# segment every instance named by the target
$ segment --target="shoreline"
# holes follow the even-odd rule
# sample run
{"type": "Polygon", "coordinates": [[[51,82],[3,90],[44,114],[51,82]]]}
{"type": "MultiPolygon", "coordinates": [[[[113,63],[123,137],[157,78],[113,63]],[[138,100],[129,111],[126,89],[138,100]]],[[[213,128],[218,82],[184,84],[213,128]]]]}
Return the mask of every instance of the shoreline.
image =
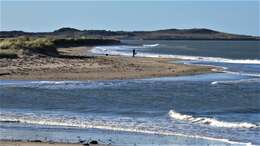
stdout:
{"type": "Polygon", "coordinates": [[[113,146],[109,144],[88,144],[72,143],[62,143],[50,142],[32,141],[23,141],[17,140],[19,141],[13,140],[0,140],[0,146],[82,146],[86,145],[91,146],[113,146]]]}
{"type": "Polygon", "coordinates": [[[35,56],[25,56],[21,58],[11,59],[0,59],[0,79],[3,80],[100,80],[131,79],[135,79],[157,77],[164,77],[186,75],[203,74],[201,73],[217,72],[221,70],[214,67],[208,66],[189,65],[173,63],[174,61],[178,61],[180,59],[140,57],[114,56],[107,56],[95,55],[89,51],[93,47],[73,47],[71,48],[60,48],[58,49],[61,54],[61,57],[35,56]]]}
{"type": "MultiPolygon", "coordinates": [[[[179,133],[176,133],[172,135],[160,135],[160,140],[164,139],[167,143],[167,139],[170,139],[174,141],[172,141],[166,144],[165,142],[165,146],[169,146],[173,144],[179,145],[183,145],[194,143],[192,144],[207,145],[242,145],[247,145],[252,143],[248,142],[235,141],[223,138],[205,137],[197,135],[187,135],[179,133]]],[[[109,141],[105,142],[99,139],[97,140],[98,144],[93,144],[92,145],[90,141],[80,142],[67,142],[47,141],[37,140],[39,139],[31,140],[18,140],[12,139],[14,140],[4,139],[0,139],[0,146],[83,146],[81,145],[90,146],[120,146],[123,144],[119,143],[115,143],[113,144],[109,141]]],[[[128,143],[127,145],[132,146],[145,146],[150,143],[138,143],[137,141],[128,143]]],[[[159,135],[155,134],[144,133],[138,133],[140,134],[144,134],[143,136],[146,137],[148,136],[146,134],[148,134],[154,138],[157,136],[157,141],[159,135]]],[[[155,145],[161,145],[158,143],[152,143],[155,145]]],[[[113,137],[117,137],[118,140],[120,138],[118,137],[113,135],[113,137]]],[[[96,141],[95,139],[91,142],[96,141]]],[[[145,141],[150,138],[147,138],[145,141]]],[[[123,131],[126,132],[128,131],[123,131]]]]}

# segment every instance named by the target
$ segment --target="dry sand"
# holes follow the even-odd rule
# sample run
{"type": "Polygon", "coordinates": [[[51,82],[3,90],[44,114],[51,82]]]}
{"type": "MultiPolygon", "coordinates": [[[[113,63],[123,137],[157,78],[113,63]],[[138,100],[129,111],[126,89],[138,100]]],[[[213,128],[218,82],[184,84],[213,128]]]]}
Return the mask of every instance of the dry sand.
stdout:
{"type": "Polygon", "coordinates": [[[32,80],[97,80],[120,79],[127,79],[146,78],[153,77],[172,76],[194,74],[203,73],[212,71],[212,67],[189,65],[177,64],[171,63],[175,59],[159,58],[150,58],[114,56],[92,56],[93,54],[87,53],[90,48],[86,47],[78,47],[76,48],[67,48],[59,49],[62,55],[64,56],[60,57],[32,56],[29,57],[27,56],[21,58],[13,59],[0,59],[0,79],[32,80]]]}

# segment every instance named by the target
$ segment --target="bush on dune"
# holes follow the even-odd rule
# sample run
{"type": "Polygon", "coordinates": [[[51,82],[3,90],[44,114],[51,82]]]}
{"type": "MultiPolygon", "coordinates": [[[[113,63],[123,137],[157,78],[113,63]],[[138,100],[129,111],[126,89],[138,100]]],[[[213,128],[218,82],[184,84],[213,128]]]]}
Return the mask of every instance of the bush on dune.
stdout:
{"type": "Polygon", "coordinates": [[[10,52],[12,52],[18,55],[24,54],[27,55],[38,54],[51,55],[53,56],[58,55],[57,49],[56,48],[54,44],[52,39],[48,38],[42,38],[24,37],[20,37],[16,38],[0,39],[0,53],[7,52],[7,50],[10,52]]]}
{"type": "Polygon", "coordinates": [[[53,42],[56,46],[61,47],[65,47],[82,46],[89,46],[102,45],[106,45],[119,44],[120,42],[119,40],[107,39],[103,39],[87,38],[79,38],[77,39],[57,39],[53,40],[53,42]]]}
{"type": "MultiPolygon", "coordinates": [[[[2,56],[8,56],[8,55],[5,54],[16,54],[16,56],[29,55],[33,55],[38,54],[50,56],[59,56],[59,54],[57,50],[58,47],[65,47],[84,46],[105,45],[118,44],[121,42],[117,40],[107,39],[91,39],[87,38],[69,39],[61,39],[45,37],[22,37],[10,38],[0,39],[0,54],[2,54],[2,56]]],[[[10,56],[14,56],[15,55],[10,55],[10,56]]]]}
{"type": "Polygon", "coordinates": [[[11,50],[1,50],[0,48],[0,58],[17,58],[18,56],[16,52],[17,51],[11,50]]]}

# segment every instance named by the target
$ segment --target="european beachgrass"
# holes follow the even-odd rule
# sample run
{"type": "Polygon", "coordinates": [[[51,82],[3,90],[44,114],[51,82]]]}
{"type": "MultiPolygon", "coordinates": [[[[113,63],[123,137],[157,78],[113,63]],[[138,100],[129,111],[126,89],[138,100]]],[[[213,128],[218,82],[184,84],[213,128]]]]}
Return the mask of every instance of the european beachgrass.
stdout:
{"type": "Polygon", "coordinates": [[[31,55],[40,54],[50,56],[59,56],[59,54],[57,50],[57,48],[62,47],[70,47],[83,46],[87,46],[104,45],[119,44],[120,42],[119,40],[109,39],[100,39],[84,37],[74,38],[58,38],[43,36],[45,37],[38,37],[34,36],[34,37],[21,36],[21,37],[8,38],[4,38],[0,39],[0,58],[14,58],[19,57],[25,55],[31,55]]]}
{"type": "Polygon", "coordinates": [[[53,42],[54,40],[50,38],[45,38],[27,37],[18,37],[16,38],[10,38],[0,39],[0,57],[14,58],[25,54],[25,55],[29,55],[35,53],[37,53],[49,55],[57,55],[58,53],[54,43],[53,42]]]}

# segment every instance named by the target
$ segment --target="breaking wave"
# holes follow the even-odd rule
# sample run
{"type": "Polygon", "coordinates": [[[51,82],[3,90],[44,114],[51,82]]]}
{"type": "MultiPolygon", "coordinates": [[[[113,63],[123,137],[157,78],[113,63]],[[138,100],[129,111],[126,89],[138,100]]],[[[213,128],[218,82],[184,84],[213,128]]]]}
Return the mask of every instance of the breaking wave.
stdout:
{"type": "Polygon", "coordinates": [[[117,131],[134,132],[150,134],[156,134],[172,136],[179,136],[191,138],[196,138],[210,140],[218,141],[233,144],[250,144],[252,143],[247,143],[231,141],[227,139],[214,138],[210,137],[195,135],[187,135],[166,130],[160,129],[161,124],[157,125],[149,123],[149,121],[141,119],[135,119],[134,122],[131,118],[125,117],[118,118],[112,117],[105,117],[87,116],[80,117],[82,116],[69,115],[71,116],[65,115],[59,115],[55,114],[51,115],[47,115],[30,113],[25,114],[17,113],[16,114],[7,112],[9,113],[0,113],[0,122],[7,123],[16,123],[33,124],[37,125],[56,126],[68,127],[87,128],[91,128],[109,130],[117,131]]]}
{"type": "Polygon", "coordinates": [[[187,115],[179,113],[173,110],[170,110],[169,112],[169,116],[174,119],[178,120],[191,122],[197,124],[203,124],[212,126],[216,127],[231,128],[259,128],[260,126],[252,123],[242,122],[232,122],[220,121],[216,119],[212,118],[202,117],[194,117],[191,115],[187,115]]]}
{"type": "Polygon", "coordinates": [[[255,78],[251,79],[247,79],[235,80],[228,81],[230,80],[224,81],[215,81],[211,82],[211,85],[222,84],[230,84],[245,83],[254,82],[254,83],[258,82],[256,83],[260,82],[260,78],[255,78]]]}
{"type": "Polygon", "coordinates": [[[260,77],[260,74],[254,73],[250,73],[238,72],[234,72],[225,70],[224,72],[223,70],[223,72],[236,75],[240,75],[254,77],[260,77]]]}
{"type": "Polygon", "coordinates": [[[159,44],[144,44],[143,47],[155,47],[161,45],[159,44]]]}

